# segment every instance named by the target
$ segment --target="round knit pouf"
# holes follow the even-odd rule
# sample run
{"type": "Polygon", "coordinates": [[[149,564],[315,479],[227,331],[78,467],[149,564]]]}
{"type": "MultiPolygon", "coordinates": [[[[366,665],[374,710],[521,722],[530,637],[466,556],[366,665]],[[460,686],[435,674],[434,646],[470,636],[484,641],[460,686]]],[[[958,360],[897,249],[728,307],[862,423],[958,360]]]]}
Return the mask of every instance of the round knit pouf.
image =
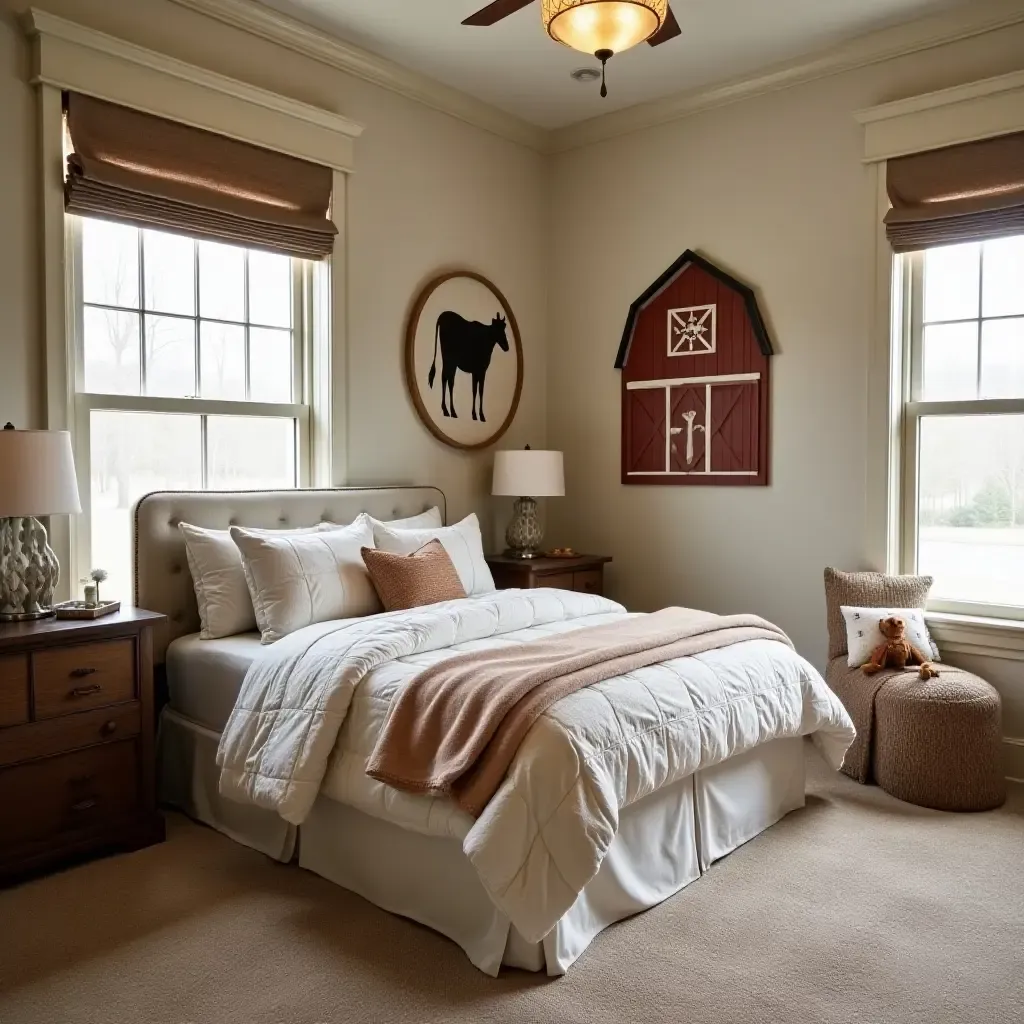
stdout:
{"type": "Polygon", "coordinates": [[[878,785],[892,795],[910,803],[946,811],[982,811],[1000,806],[1006,799],[1006,785],[1002,766],[1001,701],[996,689],[979,677],[942,663],[939,677],[925,681],[908,672],[887,682],[876,695],[873,761],[873,775],[878,785]]]}

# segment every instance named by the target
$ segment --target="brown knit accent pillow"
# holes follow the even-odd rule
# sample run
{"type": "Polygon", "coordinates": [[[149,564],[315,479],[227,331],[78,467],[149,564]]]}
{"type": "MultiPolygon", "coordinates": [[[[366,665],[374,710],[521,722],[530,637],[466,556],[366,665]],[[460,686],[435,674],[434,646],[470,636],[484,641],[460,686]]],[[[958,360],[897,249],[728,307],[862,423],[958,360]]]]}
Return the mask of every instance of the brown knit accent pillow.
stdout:
{"type": "Polygon", "coordinates": [[[832,659],[848,654],[846,627],[840,608],[845,605],[866,608],[925,608],[933,577],[909,575],[889,575],[877,572],[846,572],[826,567],[824,576],[829,642],[828,658],[832,659]]]}
{"type": "Polygon", "coordinates": [[[451,559],[441,542],[435,539],[408,555],[395,554],[374,548],[362,547],[361,553],[371,580],[386,611],[407,609],[466,597],[466,593],[451,559]]]}

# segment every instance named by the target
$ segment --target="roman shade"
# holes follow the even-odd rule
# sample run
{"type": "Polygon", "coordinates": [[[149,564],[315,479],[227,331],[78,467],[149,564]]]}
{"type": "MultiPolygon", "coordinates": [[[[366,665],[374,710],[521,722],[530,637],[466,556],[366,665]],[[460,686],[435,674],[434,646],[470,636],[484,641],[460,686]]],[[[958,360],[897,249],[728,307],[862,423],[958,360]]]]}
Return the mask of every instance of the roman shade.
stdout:
{"type": "Polygon", "coordinates": [[[76,93],[66,95],[67,123],[73,151],[68,157],[64,207],[71,213],[108,218],[140,226],[310,259],[322,259],[331,254],[337,229],[329,217],[333,175],[331,169],[240,141],[76,93]]]}
{"type": "Polygon", "coordinates": [[[885,217],[886,232],[894,251],[900,253],[935,246],[973,241],[1024,233],[1024,132],[915,154],[888,161],[887,188],[892,208],[885,217]]]}

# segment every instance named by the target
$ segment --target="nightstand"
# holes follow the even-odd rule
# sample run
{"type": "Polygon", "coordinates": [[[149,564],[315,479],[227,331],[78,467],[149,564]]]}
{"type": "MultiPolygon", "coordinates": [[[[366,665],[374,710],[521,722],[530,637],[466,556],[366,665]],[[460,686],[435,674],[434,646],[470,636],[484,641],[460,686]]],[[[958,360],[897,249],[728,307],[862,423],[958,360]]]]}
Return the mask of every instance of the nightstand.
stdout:
{"type": "Polygon", "coordinates": [[[163,821],[156,807],[155,780],[152,631],[164,616],[135,608],[94,620],[46,620],[0,624],[0,881],[44,870],[91,854],[139,848],[163,840],[163,821]]]}
{"type": "Polygon", "coordinates": [[[499,555],[488,555],[486,560],[498,589],[520,588],[525,589],[544,587],[603,595],[603,575],[604,565],[612,561],[611,556],[579,555],[573,558],[557,558],[539,557],[531,559],[523,559],[499,555]]]}

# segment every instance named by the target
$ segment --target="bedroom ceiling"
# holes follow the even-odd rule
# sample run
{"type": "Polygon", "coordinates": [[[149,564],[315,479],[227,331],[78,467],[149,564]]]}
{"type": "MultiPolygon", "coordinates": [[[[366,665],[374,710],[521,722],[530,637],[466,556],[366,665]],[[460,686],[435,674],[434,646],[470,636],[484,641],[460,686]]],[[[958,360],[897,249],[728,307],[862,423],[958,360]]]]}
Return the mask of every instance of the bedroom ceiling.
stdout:
{"type": "Polygon", "coordinates": [[[682,37],[655,49],[644,45],[615,57],[608,67],[610,96],[602,101],[596,84],[579,84],[568,77],[573,69],[597,62],[551,41],[541,25],[539,1],[491,28],[463,27],[460,22],[482,6],[486,0],[262,0],[267,6],[470,94],[544,129],[558,128],[648,100],[723,81],[842,42],[865,33],[961,5],[957,0],[671,0],[683,31],[682,37]]]}

